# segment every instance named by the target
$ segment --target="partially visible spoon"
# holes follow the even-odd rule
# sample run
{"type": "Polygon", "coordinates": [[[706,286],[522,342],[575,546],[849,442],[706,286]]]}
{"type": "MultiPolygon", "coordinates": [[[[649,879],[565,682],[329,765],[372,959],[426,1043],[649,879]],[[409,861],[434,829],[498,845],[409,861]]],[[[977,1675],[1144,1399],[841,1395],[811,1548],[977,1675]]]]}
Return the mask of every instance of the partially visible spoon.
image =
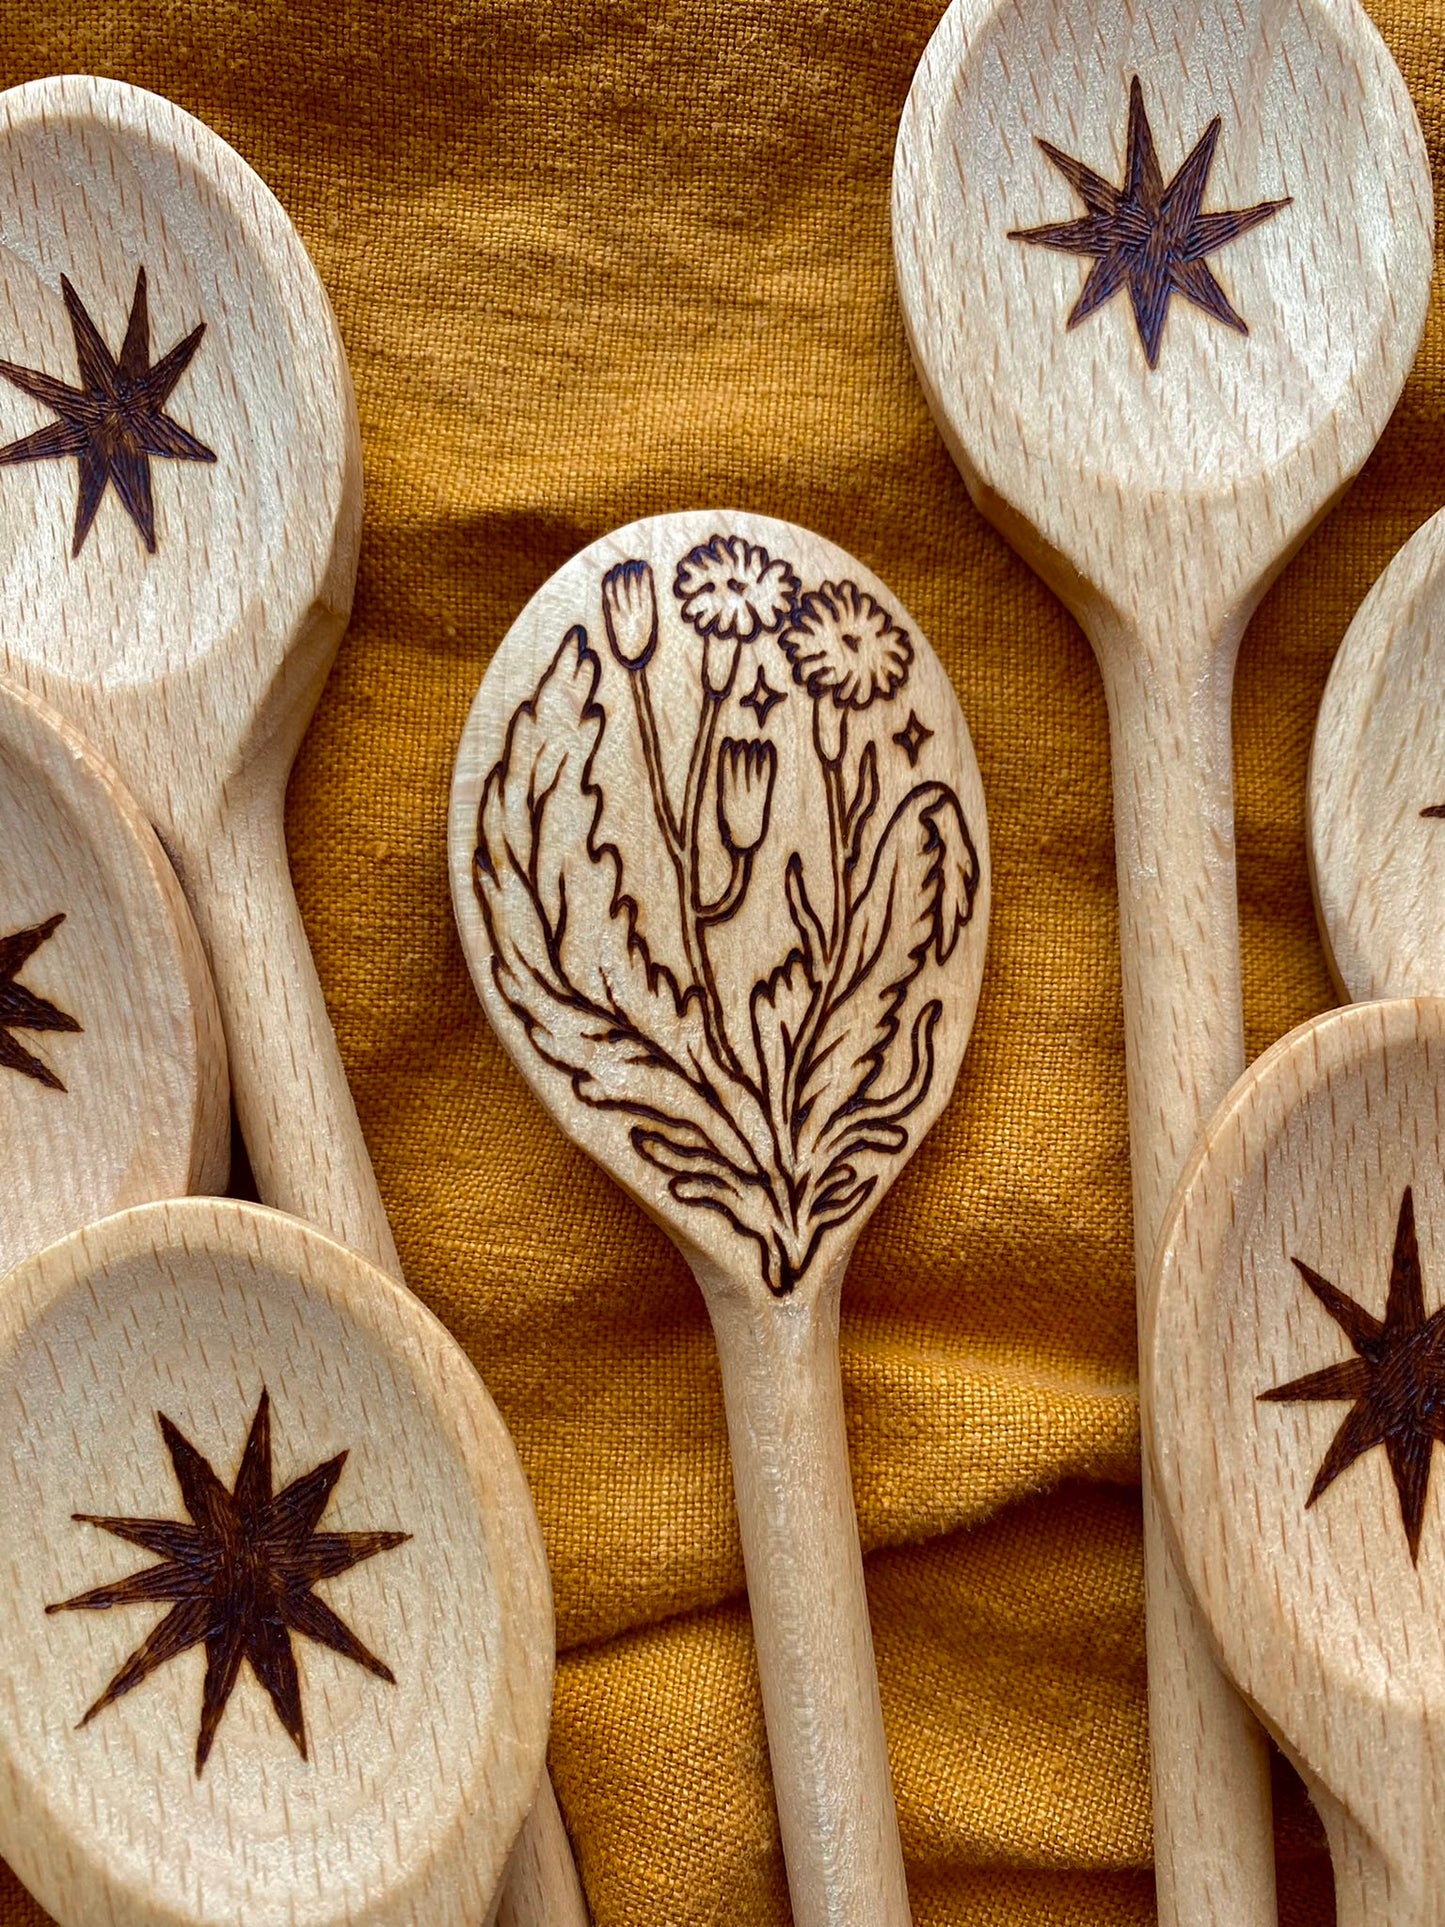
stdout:
{"type": "Polygon", "coordinates": [[[62,1927],[123,1920],[135,1927],[475,1927],[486,1921],[543,1768],[552,1687],[552,1610],[543,1546],[522,1471],[500,1417],[459,1345],[403,1286],[300,1221],[236,1201],[199,1199],[134,1208],[84,1229],[18,1267],[0,1299],[0,1850],[62,1927]]]}
{"type": "Polygon", "coordinates": [[[0,685],[0,1159],[7,1178],[0,1218],[0,1274],[65,1233],[127,1205],[224,1187],[229,1158],[230,1107],[220,1020],[199,939],[164,851],[141,811],[110,770],[67,722],[36,699],[0,685]]]}
{"type": "Polygon", "coordinates": [[[1321,929],[1336,979],[1350,999],[1445,994],[1445,708],[1445,518],[1444,511],[1425,524],[1399,552],[1366,597],[1335,656],[1314,735],[1308,789],[1308,828],[1312,878],[1321,929]]]}
{"type": "Polygon", "coordinates": [[[1153,1307],[1145,1325],[1155,1486],[1185,1572],[1225,1664],[1301,1771],[1330,1836],[1339,1927],[1441,1927],[1445,1914],[1445,1526],[1431,1477],[1445,1382],[1445,1002],[1429,999],[1359,1005],[1307,1023],[1257,1062],[1217,1114],[1180,1190],[1161,1244],[1153,1307]]]}
{"type": "MultiPolygon", "coordinates": [[[[1399,71],[1357,0],[1200,7],[1199,0],[953,0],[921,61],[901,124],[894,178],[894,238],[905,323],[929,402],[975,501],[1058,593],[1090,637],[1104,681],[1111,727],[1137,1275],[1142,1292],[1171,1190],[1198,1131],[1244,1065],[1232,813],[1230,694],[1239,638],[1269,583],[1363,462],[1385,426],[1422,335],[1433,259],[1432,186],[1423,135],[1399,71]]],[[[1262,1927],[1276,1918],[1265,1749],[1217,1669],[1158,1529],[1145,1468],[1144,1505],[1157,1880],[1160,1921],[1262,1927]]]]}
{"type": "MultiPolygon", "coordinates": [[[[206,946],[225,1024],[237,1112],[261,1197],[311,1222],[399,1278],[401,1269],[291,887],[284,836],[285,781],[350,612],[361,514],[360,436],[344,350],[322,284],[284,210],[244,161],[209,129],[167,101],[115,81],[71,76],[32,82],[0,96],[0,669],[67,713],[121,770],[171,851],[206,946]]],[[[550,1785],[544,1787],[537,1865],[567,1870],[570,1878],[516,1902],[515,1927],[563,1927],[586,1918],[550,1785]]]]}
{"type": "Polygon", "coordinates": [[[942,666],[883,582],[820,536],[754,515],[712,511],[658,516],[603,537],[562,567],[522,611],[489,665],[459,747],[450,818],[452,895],[472,975],[500,1042],[564,1129],[620,1182],[677,1243],[702,1288],[716,1335],[780,1829],[797,1927],[903,1927],[909,1915],[850,1482],[837,1346],[841,1280],[862,1227],[947,1100],[971,1029],[983,964],[989,889],[982,790],[966,726],[942,666]]]}

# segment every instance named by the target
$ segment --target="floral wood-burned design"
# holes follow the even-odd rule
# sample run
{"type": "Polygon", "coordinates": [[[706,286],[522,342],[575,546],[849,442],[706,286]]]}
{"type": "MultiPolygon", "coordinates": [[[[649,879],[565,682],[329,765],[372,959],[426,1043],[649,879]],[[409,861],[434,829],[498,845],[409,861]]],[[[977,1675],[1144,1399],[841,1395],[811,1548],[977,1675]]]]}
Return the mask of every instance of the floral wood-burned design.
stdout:
{"type": "Polygon", "coordinates": [[[399,1531],[321,1532],[316,1530],[348,1456],[343,1451],[273,1495],[269,1396],[263,1387],[233,1489],[228,1491],[205,1459],[164,1414],[156,1414],[191,1522],[78,1514],[73,1517],[159,1556],[164,1562],[46,1608],[48,1613],[95,1610],[136,1603],[171,1603],[171,1610],[123,1664],[80,1721],[81,1727],[182,1652],[205,1642],[207,1662],[194,1766],[199,1778],[244,1660],[250,1666],[303,1759],[307,1749],[299,1676],[291,1640],[294,1632],[326,1646],[391,1684],[396,1676],[313,1591],[314,1586],[406,1541],[411,1535],[399,1531]]]}
{"type": "Polygon", "coordinates": [[[1158,159],[1138,77],[1130,85],[1125,182],[1120,188],[1044,139],[1037,144],[1082,200],[1088,212],[1080,219],[1009,231],[1009,239],[1091,258],[1095,261],[1066,325],[1072,330],[1127,286],[1139,335],[1150,369],[1157,368],[1171,297],[1180,295],[1228,327],[1244,335],[1249,330],[1206,263],[1205,258],[1291,205],[1288,197],[1237,210],[1203,213],[1201,208],[1222,124],[1216,116],[1167,187],[1158,159]]]}
{"type": "Polygon", "coordinates": [[[683,1213],[717,1213],[756,1248],[761,1279],[775,1295],[788,1294],[807,1273],[827,1232],[856,1218],[876,1192],[885,1163],[910,1149],[910,1122],[930,1091],[950,965],[972,915],[982,870],[961,801],[948,782],[911,777],[922,744],[891,748],[892,706],[911,673],[912,639],[875,597],[850,580],[805,587],[790,563],[737,536],[716,533],[677,563],[665,620],[651,564],[628,559],[604,575],[600,601],[610,666],[579,625],[568,631],[529,699],[516,710],[481,796],[473,878],[490,941],[493,984],[542,1060],[567,1078],[578,1101],[626,1118],[630,1145],[683,1213]],[[662,656],[668,677],[685,673],[697,696],[653,700],[662,656]],[[634,767],[646,768],[646,802],[613,793],[634,767]]]}
{"type": "Polygon", "coordinates": [[[52,1069],[9,1034],[14,1031],[81,1033],[83,1027],[78,1020],[16,980],[20,971],[39,948],[66,919],[60,912],[41,923],[0,938],[0,1067],[20,1072],[54,1091],[65,1092],[66,1086],[52,1069]]]}
{"type": "Polygon", "coordinates": [[[138,271],[125,337],[118,356],[113,356],[69,280],[61,275],[62,292],[73,333],[81,385],[78,389],[42,372],[0,360],[0,376],[54,412],[57,420],[0,449],[0,466],[74,457],[79,464],[79,485],[72,554],[78,557],[110,483],[152,554],[157,548],[150,463],[154,457],[213,464],[216,454],[163,411],[166,403],[199,348],[206,326],[203,320],[152,366],[145,268],[138,271]]]}
{"type": "Polygon", "coordinates": [[[1391,1261],[1385,1316],[1380,1321],[1297,1257],[1291,1261],[1311,1291],[1348,1337],[1357,1355],[1258,1395],[1264,1402],[1352,1401],[1352,1408],[1338,1429],[1314,1481],[1305,1505],[1312,1506],[1337,1478],[1368,1451],[1383,1444],[1395,1484],[1412,1561],[1417,1562],[1435,1440],[1445,1437],[1445,1305],[1426,1317],[1411,1188],[1404,1189],[1391,1261]]]}

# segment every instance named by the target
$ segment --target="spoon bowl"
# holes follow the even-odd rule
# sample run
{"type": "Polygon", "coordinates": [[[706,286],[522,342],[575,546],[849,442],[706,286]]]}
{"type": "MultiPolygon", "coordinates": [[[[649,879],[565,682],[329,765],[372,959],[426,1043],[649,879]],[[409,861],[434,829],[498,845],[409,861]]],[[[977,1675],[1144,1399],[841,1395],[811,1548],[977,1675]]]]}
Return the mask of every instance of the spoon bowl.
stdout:
{"type": "Polygon", "coordinates": [[[200,943],[166,855],[139,808],[111,771],[66,722],[36,699],[0,685],[0,844],[7,853],[0,896],[0,1156],[8,1173],[6,1209],[0,1215],[0,1274],[62,1235],[127,1205],[224,1187],[230,1151],[230,1107],[220,1020],[200,943]]]}
{"type": "Polygon", "coordinates": [[[989,896],[983,796],[967,730],[945,673],[910,617],[878,577],[821,537],[759,516],[712,511],[654,517],[604,537],[567,563],[534,597],[498,648],[469,717],[457,761],[450,821],[452,896],[473,978],[501,1043],[565,1131],[623,1184],[678,1245],[703,1289],[717,1339],[772,1765],[794,1916],[800,1926],[900,1927],[909,1920],[849,1478],[836,1343],[841,1280],[858,1234],[951,1092],[978,1000],[989,896]]]}
{"type": "Polygon", "coordinates": [[[1357,1006],[1310,1022],[1258,1060],[1216,1117],[1182,1185],[1161,1245],[1153,1310],[1144,1332],[1152,1385],[1149,1436],[1159,1493],[1181,1562],[1224,1663],[1301,1771],[1330,1835],[1340,1927],[1436,1927],[1445,1917],[1445,1646],[1441,1610],[1445,1547],[1431,1461],[1441,1365],[1438,1331],[1445,1278],[1445,1190],[1440,1094],[1445,1067],[1445,1002],[1427,999],[1357,1006]]]}
{"type": "Polygon", "coordinates": [[[1445,994],[1445,731],[1441,726],[1439,694],[1445,658],[1445,516],[1442,512],[1415,533],[1366,597],[1336,655],[1323,699],[1312,748],[1308,795],[1308,828],[1312,876],[1320,925],[1336,980],[1351,1000],[1445,994]]]}
{"type": "Polygon", "coordinates": [[[10,1565],[0,1619],[0,1849],[61,1927],[120,1917],[144,1927],[323,1927],[341,1921],[471,1927],[487,1917],[542,1772],[551,1692],[551,1604],[543,1549],[521,1469],[498,1414],[461,1349],[403,1287],[309,1227],[256,1206],[200,1199],[135,1208],[76,1233],[16,1269],[0,1302],[0,1523],[10,1565]]]}
{"type": "MultiPolygon", "coordinates": [[[[1356,0],[1201,8],[1196,1],[953,0],[921,61],[901,123],[894,176],[894,242],[905,325],[931,408],[976,503],[1055,590],[1086,631],[1101,669],[1110,716],[1137,1276],[1142,1294],[1171,1191],[1199,1130],[1245,1064],[1232,818],[1231,689],[1238,642],[1265,589],[1364,461],[1384,428],[1421,340],[1434,258],[1429,158],[1408,92],[1381,38],[1356,0]]],[[[1221,1678],[1166,1551],[1145,1469],[1144,1518],[1157,1891],[1161,1922],[1273,1927],[1275,1905],[1267,1762],[1258,1734],[1221,1678]]]]}

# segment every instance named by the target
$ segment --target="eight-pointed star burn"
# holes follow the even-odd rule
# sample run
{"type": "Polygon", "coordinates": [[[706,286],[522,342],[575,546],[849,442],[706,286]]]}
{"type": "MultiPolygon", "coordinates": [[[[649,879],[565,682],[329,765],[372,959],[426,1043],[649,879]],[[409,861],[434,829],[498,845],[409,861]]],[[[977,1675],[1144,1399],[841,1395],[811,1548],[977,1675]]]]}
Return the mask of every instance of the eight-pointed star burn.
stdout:
{"type": "Polygon", "coordinates": [[[1353,1401],[1322,1462],[1305,1505],[1312,1506],[1335,1480],[1369,1450],[1383,1444],[1396,1487],[1411,1557],[1416,1563],[1426,1503],[1434,1440],[1445,1435],[1445,1306],[1426,1317],[1411,1188],[1406,1188],[1401,1202],[1391,1264],[1385,1315],[1381,1322],[1297,1257],[1291,1261],[1314,1295],[1348,1337],[1357,1355],[1257,1395],[1263,1402],[1353,1401]]]}
{"type": "Polygon", "coordinates": [[[1157,368],[1170,299],[1177,293],[1238,333],[1249,333],[1204,258],[1289,206],[1289,198],[1260,203],[1244,210],[1200,212],[1222,124],[1216,116],[1171,181],[1165,185],[1137,76],[1130,87],[1125,184],[1120,188],[1044,139],[1037,144],[1085,203],[1086,216],[1070,221],[1010,231],[1009,238],[1058,251],[1093,257],[1095,263],[1066,324],[1071,330],[1127,286],[1149,368],[1157,368]]]}
{"type": "Polygon", "coordinates": [[[72,327],[81,386],[77,389],[47,374],[0,360],[0,376],[54,412],[57,420],[0,449],[0,466],[71,457],[79,463],[79,485],[72,554],[78,556],[110,482],[151,554],[157,549],[150,463],[155,458],[211,463],[217,455],[164,412],[164,406],[197,351],[206,328],[203,320],[152,366],[146,272],[139,269],[125,337],[118,357],[112,355],[69,280],[61,275],[62,294],[72,327]]]}
{"type": "Polygon", "coordinates": [[[164,1414],[156,1414],[191,1522],[78,1514],[72,1516],[159,1556],[164,1562],[46,1608],[47,1612],[98,1610],[134,1603],[170,1603],[172,1608],[123,1664],[80,1721],[81,1727],[161,1667],[203,1641],[207,1660],[194,1770],[200,1776],[243,1661],[247,1661],[304,1759],[307,1751],[299,1677],[291,1637],[296,1632],[339,1653],[385,1681],[396,1683],[392,1670],[368,1650],[342,1620],[312,1592],[314,1586],[408,1540],[405,1532],[320,1533],[316,1529],[348,1456],[343,1451],[273,1495],[269,1396],[263,1387],[233,1489],[228,1492],[207,1461],[164,1414]]]}
{"type": "Polygon", "coordinates": [[[66,918],[61,912],[41,923],[0,938],[0,1067],[18,1071],[51,1089],[63,1092],[66,1085],[41,1059],[20,1045],[10,1033],[14,1030],[79,1033],[84,1026],[53,1003],[17,982],[19,972],[66,918]]]}

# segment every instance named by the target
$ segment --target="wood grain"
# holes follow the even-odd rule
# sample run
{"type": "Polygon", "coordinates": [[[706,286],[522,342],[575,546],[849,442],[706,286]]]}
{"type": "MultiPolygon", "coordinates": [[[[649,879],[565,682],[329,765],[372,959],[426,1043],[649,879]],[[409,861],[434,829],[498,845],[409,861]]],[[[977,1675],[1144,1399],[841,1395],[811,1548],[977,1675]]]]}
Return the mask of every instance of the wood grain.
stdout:
{"type": "Polygon", "coordinates": [[[491,1904],[542,1773],[551,1691],[551,1603],[541,1539],[514,1449],[475,1371],[438,1322],[403,1287],[305,1225],[256,1206],[201,1199],[136,1208],[72,1235],[13,1272],[0,1305],[0,1537],[5,1569],[0,1626],[0,1848],[62,1927],[91,1921],[228,1923],[431,1922],[476,1927],[491,1904]],[[87,1522],[90,1515],[175,1522],[170,1535],[204,1525],[158,1414],[228,1489],[256,1488],[244,1446],[265,1392],[276,1493],[324,1468],[316,1561],[330,1572],[309,1593],[394,1674],[390,1681],[302,1631],[291,1635],[304,1754],[250,1665],[235,1680],[202,1771],[195,1755],[205,1667],[195,1645],[83,1720],[113,1671],[162,1618],[164,1607],[118,1604],[102,1612],[45,1609],[146,1568],[148,1553],[87,1522]],[[386,1549],[343,1570],[336,1534],[384,1533],[386,1549]]]}
{"type": "Polygon", "coordinates": [[[740,512],[710,511],[651,518],[596,541],[540,588],[498,649],[471,712],[458,757],[450,824],[453,900],[475,983],[504,1047],[564,1129],[613,1175],[677,1242],[703,1289],[717,1337],[773,1774],[794,1916],[802,1927],[899,1927],[909,1916],[850,1486],[837,1351],[839,1289],[856,1236],[949,1096],[972,1022],[983,964],[990,884],[982,791],[966,727],[944,672],[908,614],[873,573],[816,534],[740,512]]]}
{"type": "MultiPolygon", "coordinates": [[[[1241,634],[1268,584],[1363,462],[1386,423],[1422,333],[1433,255],[1430,181],[1422,135],[1402,79],[1355,0],[1309,0],[1202,11],[1190,0],[1021,9],[993,0],[954,0],[923,57],[902,121],[894,177],[894,241],[905,322],[928,400],[974,499],[1069,606],[1090,638],[1103,676],[1111,722],[1137,1269],[1145,1279],[1170,1190],[1196,1134],[1243,1066],[1229,728],[1233,667],[1241,634]],[[1202,254],[1166,216],[1161,195],[1197,154],[1210,164],[1194,213],[1218,221],[1202,254]],[[1019,233],[1098,214],[1094,266],[1019,233]],[[1116,207],[1098,183],[1133,192],[1134,216],[1154,238],[1132,258],[1101,234],[1116,207]],[[1137,81],[1154,151],[1144,165],[1132,99],[1137,81]],[[1225,215],[1286,199],[1290,203],[1244,229],[1225,215]],[[1202,257],[1224,305],[1192,279],[1202,257]]],[[[1163,1543],[1145,1471],[1144,1491],[1157,1879],[1162,1921],[1258,1927],[1274,1918],[1273,1851],[1263,1750],[1214,1665],[1163,1543]]]]}
{"type": "Polygon", "coordinates": [[[230,1152],[230,1107],[221,1024],[201,946],[167,856],[141,811],[111,770],[62,718],[34,698],[0,685],[0,844],[6,853],[0,887],[0,944],[23,931],[48,931],[15,977],[77,1028],[34,1031],[23,1013],[19,1028],[5,1028],[13,1003],[0,988],[0,1033],[33,1062],[0,1064],[0,1156],[7,1172],[5,1209],[0,1215],[0,1273],[72,1230],[127,1205],[224,1187],[230,1152]]]}
{"type": "MultiPolygon", "coordinates": [[[[400,1265],[292,891],[283,836],[285,781],[348,618],[362,514],[360,440],[349,370],[326,294],[283,208],[237,153],[172,103],[115,81],[70,77],[33,82],[0,96],[0,358],[0,525],[6,536],[0,670],[62,710],[122,771],[173,857],[210,958],[226,1033],[237,1112],[261,1197],[311,1222],[398,1277],[400,1265]],[[55,437],[89,418],[55,388],[102,390],[129,349],[131,370],[184,355],[177,382],[149,408],[100,407],[83,448],[55,437]],[[149,341],[144,359],[131,339],[142,284],[149,341]]],[[[567,1885],[517,1903],[516,1927],[586,1922],[575,1874],[567,1885]]],[[[560,1868],[569,1852],[555,1822],[538,1864],[560,1868]]]]}
{"type": "Polygon", "coordinates": [[[1150,1437],[1157,1486],[1178,1554],[1224,1662],[1301,1770],[1331,1838],[1340,1927],[1422,1927],[1445,1920],[1445,1864],[1440,1843],[1444,1655],[1439,1600],[1445,1565],[1438,1494],[1429,1479],[1439,1375],[1437,1319],[1445,1292],[1445,1195],[1440,1090],[1445,1068],[1445,1003],[1428,999],[1361,1005],[1312,1021],[1266,1054],[1232,1092],[1191,1164],[1165,1234],[1143,1336],[1151,1368],[1150,1437]],[[1412,1556],[1411,1489],[1423,1500],[1417,1554],[1412,1556]]]}

